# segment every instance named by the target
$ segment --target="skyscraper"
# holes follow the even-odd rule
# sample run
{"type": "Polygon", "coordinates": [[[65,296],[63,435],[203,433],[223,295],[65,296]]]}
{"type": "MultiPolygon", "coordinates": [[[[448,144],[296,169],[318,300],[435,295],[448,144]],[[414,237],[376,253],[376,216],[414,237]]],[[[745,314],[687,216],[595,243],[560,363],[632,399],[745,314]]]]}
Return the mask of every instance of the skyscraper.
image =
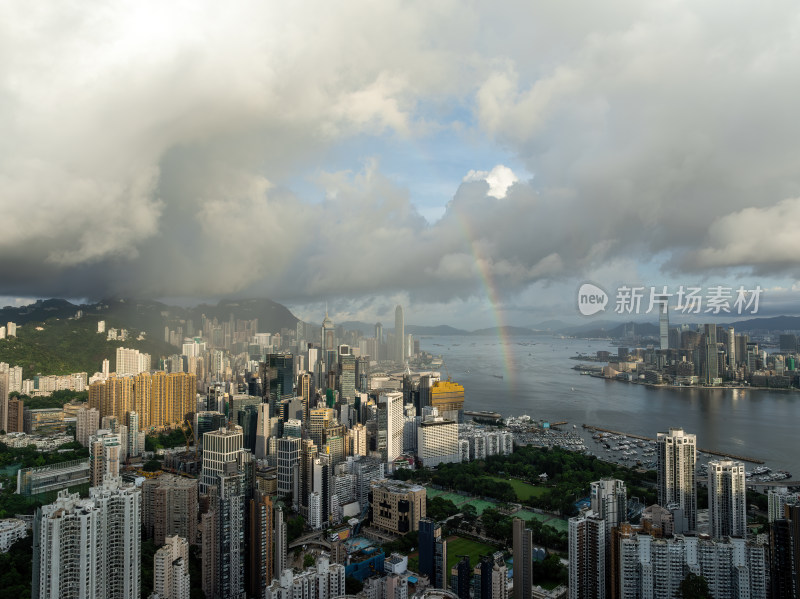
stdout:
{"type": "Polygon", "coordinates": [[[696,463],[696,436],[692,434],[686,434],[681,428],[671,428],[668,433],[657,433],[657,444],[658,450],[657,459],[658,505],[669,508],[674,504],[682,510],[688,529],[692,531],[696,530],[697,514],[697,501],[695,471],[696,463]]]}
{"type": "Polygon", "coordinates": [[[180,536],[193,545],[197,540],[198,480],[165,473],[146,480],[141,484],[143,510],[142,523],[145,537],[154,539],[156,546],[163,544],[168,536],[180,536]]]}
{"type": "Polygon", "coordinates": [[[256,498],[248,500],[248,520],[249,533],[247,537],[247,565],[246,569],[247,583],[247,592],[249,597],[261,597],[262,590],[271,583],[274,576],[273,531],[273,505],[269,496],[256,493],[256,498]]]}
{"type": "Polygon", "coordinates": [[[570,518],[568,531],[569,551],[569,599],[604,599],[606,595],[606,572],[607,568],[606,559],[606,522],[597,514],[591,511],[582,515],[570,518]]]}
{"type": "Polygon", "coordinates": [[[82,407],[76,411],[76,441],[86,448],[89,444],[89,438],[96,433],[99,427],[100,419],[100,415],[98,409],[82,407]]]}
{"type": "Polygon", "coordinates": [[[121,435],[117,433],[112,433],[106,430],[100,430],[97,435],[92,435],[89,440],[90,462],[90,485],[95,486],[100,486],[104,480],[110,477],[119,477],[120,463],[123,451],[121,435]]]}
{"type": "Polygon", "coordinates": [[[735,331],[733,326],[728,327],[728,340],[727,344],[728,364],[729,368],[733,369],[736,368],[737,360],[736,352],[735,331]]]}
{"type": "Polygon", "coordinates": [[[457,595],[461,599],[470,599],[470,592],[471,574],[470,559],[469,555],[463,555],[461,558],[451,570],[451,591],[457,595]]]}
{"type": "Polygon", "coordinates": [[[324,357],[327,351],[335,349],[335,329],[334,322],[329,318],[327,309],[322,323],[321,332],[321,348],[322,352],[320,357],[324,359],[324,357]]]}
{"type": "Polygon", "coordinates": [[[141,572],[141,490],[133,485],[124,485],[119,477],[104,481],[103,486],[90,488],[90,497],[100,509],[101,558],[104,562],[101,569],[100,588],[106,588],[104,596],[123,598],[139,596],[141,572]]]}
{"type": "Polygon", "coordinates": [[[140,523],[141,493],[134,485],[123,485],[119,477],[106,480],[101,486],[90,488],[90,498],[81,500],[78,494],[71,494],[66,490],[60,491],[55,502],[39,509],[34,520],[33,583],[33,597],[40,599],[81,599],[138,597],[140,593],[141,549],[140,523]]]}
{"type": "MultiPolygon", "coordinates": [[[[513,519],[513,558],[514,562],[513,575],[513,599],[531,599],[533,582],[532,578],[533,542],[531,529],[526,527],[526,522],[518,517],[513,519]]],[[[572,563],[572,555],[570,555],[570,563],[572,563]]]]}
{"type": "Polygon", "coordinates": [[[382,459],[387,462],[391,462],[401,454],[403,449],[403,431],[404,427],[403,408],[403,397],[401,392],[389,392],[380,395],[378,403],[378,439],[377,448],[381,453],[382,459]]]}
{"type": "Polygon", "coordinates": [[[261,367],[264,395],[270,406],[270,417],[278,416],[278,406],[282,400],[293,397],[294,371],[294,363],[293,354],[268,354],[266,362],[262,363],[261,367]]]}
{"type": "Polygon", "coordinates": [[[605,524],[605,552],[604,563],[606,564],[605,577],[606,595],[611,596],[616,596],[616,581],[613,572],[612,564],[616,562],[616,548],[612,542],[614,528],[618,527],[620,523],[627,521],[627,501],[626,486],[623,480],[606,478],[591,483],[590,489],[591,505],[592,512],[602,518],[605,524]]]}
{"type": "Polygon", "coordinates": [[[118,376],[129,375],[135,375],[144,372],[149,371],[151,366],[151,356],[138,350],[121,347],[116,348],[116,367],[115,371],[118,376]]]}
{"type": "Polygon", "coordinates": [[[713,384],[715,379],[719,378],[718,363],[718,359],[716,324],[706,324],[704,327],[703,343],[701,349],[702,353],[701,358],[702,371],[701,371],[703,382],[708,385],[713,384]]]}
{"type": "Polygon", "coordinates": [[[277,440],[277,462],[278,472],[277,493],[279,497],[292,497],[296,503],[299,499],[295,494],[294,490],[295,482],[299,483],[299,468],[301,439],[296,437],[284,437],[277,440]],[[298,480],[294,481],[297,474],[298,480]]]}
{"type": "Polygon", "coordinates": [[[395,312],[395,318],[394,341],[395,345],[394,354],[394,360],[400,364],[404,363],[406,358],[404,324],[403,306],[397,305],[395,312]]]}
{"type": "Polygon", "coordinates": [[[434,587],[434,558],[435,542],[437,538],[441,537],[441,528],[432,518],[420,518],[419,523],[418,539],[419,541],[419,574],[427,576],[434,587]]]}
{"type": "Polygon", "coordinates": [[[189,559],[189,544],[186,539],[176,536],[166,537],[164,545],[157,550],[154,556],[153,572],[154,576],[153,591],[158,594],[159,599],[183,599],[189,596],[190,590],[189,559]]]}
{"type": "Polygon", "coordinates": [[[280,577],[287,566],[287,533],[283,510],[280,506],[275,509],[275,522],[274,533],[275,537],[274,566],[274,578],[280,577]]]}
{"type": "Polygon", "coordinates": [[[669,314],[668,309],[669,295],[657,295],[654,300],[658,302],[659,308],[659,329],[660,349],[663,350],[669,349],[669,314]]]}
{"type": "Polygon", "coordinates": [[[709,461],[708,470],[709,519],[712,537],[717,538],[728,536],[745,538],[747,533],[745,467],[743,463],[730,460],[709,461]]]}
{"type": "Polygon", "coordinates": [[[244,596],[245,570],[244,518],[245,476],[239,472],[237,461],[224,462],[223,471],[216,475],[217,483],[214,488],[217,494],[215,520],[216,525],[215,572],[214,580],[215,596],[225,598],[238,598],[244,596]]]}
{"type": "Polygon", "coordinates": [[[201,494],[207,494],[211,485],[219,485],[218,476],[223,473],[225,464],[231,462],[238,462],[243,443],[243,434],[240,427],[236,426],[230,428],[222,428],[217,431],[211,431],[203,434],[203,444],[202,467],[199,487],[201,494]]]}
{"type": "Polygon", "coordinates": [[[80,499],[79,493],[72,494],[62,489],[54,503],[38,508],[34,522],[34,538],[32,596],[36,599],[93,599],[101,597],[102,593],[98,588],[99,578],[95,569],[101,566],[100,524],[99,509],[90,499],[80,499]]]}
{"type": "MultiPolygon", "coordinates": [[[[449,380],[445,381],[438,380],[434,382],[426,393],[430,398],[430,406],[437,408],[439,416],[460,423],[463,419],[463,409],[465,398],[464,386],[449,380]]],[[[422,403],[422,385],[420,391],[422,403]]]]}

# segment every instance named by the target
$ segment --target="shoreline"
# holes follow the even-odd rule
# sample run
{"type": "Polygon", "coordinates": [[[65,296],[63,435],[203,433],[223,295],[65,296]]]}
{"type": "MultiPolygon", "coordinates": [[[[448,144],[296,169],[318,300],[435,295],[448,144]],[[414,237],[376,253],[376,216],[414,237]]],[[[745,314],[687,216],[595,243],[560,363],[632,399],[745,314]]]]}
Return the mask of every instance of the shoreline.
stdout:
{"type": "Polygon", "coordinates": [[[734,390],[738,391],[745,390],[793,393],[800,392],[800,389],[793,387],[788,388],[782,387],[742,386],[737,386],[723,385],[717,386],[695,385],[678,385],[666,383],[650,383],[638,381],[634,381],[620,380],[614,377],[606,377],[596,373],[591,373],[585,376],[606,381],[630,384],[642,386],[653,389],[688,390],[734,390]]]}

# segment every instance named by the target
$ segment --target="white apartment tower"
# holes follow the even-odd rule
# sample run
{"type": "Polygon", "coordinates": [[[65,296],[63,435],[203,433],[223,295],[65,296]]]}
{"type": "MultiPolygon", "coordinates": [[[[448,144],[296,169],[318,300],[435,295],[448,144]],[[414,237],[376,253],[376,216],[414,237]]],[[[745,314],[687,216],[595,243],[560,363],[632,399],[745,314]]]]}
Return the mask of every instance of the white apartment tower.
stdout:
{"type": "Polygon", "coordinates": [[[460,449],[458,435],[458,423],[437,416],[425,419],[418,425],[417,438],[417,454],[424,467],[433,467],[443,463],[456,463],[461,461],[460,449]]]}
{"type": "Polygon", "coordinates": [[[712,538],[720,538],[728,536],[745,538],[747,533],[745,465],[741,462],[728,460],[709,461],[708,470],[709,517],[712,538]]]}
{"type": "Polygon", "coordinates": [[[687,526],[690,531],[696,530],[697,514],[697,503],[695,469],[696,465],[696,435],[684,433],[683,429],[671,428],[668,433],[657,433],[657,445],[658,505],[669,508],[673,505],[677,505],[683,512],[687,526]]]}
{"type": "Polygon", "coordinates": [[[378,448],[385,462],[391,462],[402,454],[404,421],[403,410],[403,396],[401,392],[389,392],[379,396],[378,407],[378,448]]]}
{"type": "Polygon", "coordinates": [[[34,522],[33,598],[42,599],[94,599],[138,597],[140,593],[141,543],[140,527],[141,491],[132,485],[124,485],[118,477],[105,481],[102,486],[90,488],[90,499],[80,499],[79,495],[64,490],[59,493],[56,502],[38,509],[34,522]]]}
{"type": "Polygon", "coordinates": [[[129,375],[135,375],[144,372],[148,372],[151,367],[151,355],[139,352],[140,350],[118,347],[116,351],[116,369],[115,371],[118,376],[129,375]]]}
{"type": "Polygon", "coordinates": [[[79,493],[72,494],[62,489],[54,503],[44,506],[37,511],[34,523],[33,582],[32,596],[36,599],[96,599],[103,595],[98,588],[97,567],[101,565],[101,537],[99,508],[92,500],[80,498],[79,493]]]}
{"type": "Polygon", "coordinates": [[[165,545],[156,551],[154,558],[154,580],[153,591],[158,594],[159,599],[190,599],[189,550],[189,545],[187,540],[176,535],[165,537],[165,545]]]}

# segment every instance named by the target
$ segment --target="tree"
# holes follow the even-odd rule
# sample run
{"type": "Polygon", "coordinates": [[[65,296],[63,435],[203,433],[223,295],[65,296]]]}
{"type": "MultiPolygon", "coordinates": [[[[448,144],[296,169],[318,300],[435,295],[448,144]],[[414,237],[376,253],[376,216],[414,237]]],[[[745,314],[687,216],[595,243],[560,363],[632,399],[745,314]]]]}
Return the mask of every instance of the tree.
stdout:
{"type": "Polygon", "coordinates": [[[351,595],[355,595],[359,593],[363,590],[363,582],[351,576],[347,576],[345,580],[345,590],[346,594],[351,595]]]}
{"type": "Polygon", "coordinates": [[[156,472],[161,470],[161,463],[156,460],[149,460],[143,465],[142,469],[147,472],[156,472]]]}
{"type": "Polygon", "coordinates": [[[287,538],[288,542],[291,542],[302,535],[302,533],[305,527],[305,520],[302,516],[297,516],[290,518],[287,522],[287,538]]]}
{"type": "Polygon", "coordinates": [[[679,599],[713,599],[710,593],[706,579],[691,572],[690,571],[680,584],[678,593],[675,595],[679,599]]]}
{"type": "Polygon", "coordinates": [[[306,554],[304,557],[303,564],[303,568],[306,569],[311,567],[315,564],[316,560],[312,554],[306,554]]]}

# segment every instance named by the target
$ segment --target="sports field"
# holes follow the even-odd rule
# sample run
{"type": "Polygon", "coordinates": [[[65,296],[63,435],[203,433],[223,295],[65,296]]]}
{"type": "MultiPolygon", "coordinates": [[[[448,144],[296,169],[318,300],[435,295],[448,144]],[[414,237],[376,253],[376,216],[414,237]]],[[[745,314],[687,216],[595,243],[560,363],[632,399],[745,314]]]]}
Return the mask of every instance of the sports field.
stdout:
{"type": "Polygon", "coordinates": [[[495,504],[489,501],[477,499],[471,496],[454,493],[435,489],[428,487],[427,490],[427,494],[428,498],[441,497],[446,500],[452,501],[458,508],[462,508],[463,506],[468,504],[475,507],[477,514],[480,515],[488,508],[494,506],[495,504]]]}
{"type": "Polygon", "coordinates": [[[554,528],[560,532],[568,530],[568,522],[565,520],[553,515],[541,514],[526,510],[520,510],[512,514],[512,516],[526,520],[536,519],[545,524],[554,528]]]}
{"type": "Polygon", "coordinates": [[[469,555],[471,565],[474,566],[479,562],[481,556],[492,553],[498,549],[494,546],[469,539],[455,536],[456,537],[449,537],[447,541],[447,572],[449,573],[451,567],[457,563],[462,555],[469,555]]]}
{"type": "Polygon", "coordinates": [[[489,479],[500,482],[507,482],[511,485],[515,492],[519,501],[526,501],[534,497],[537,497],[545,492],[544,488],[535,486],[525,482],[515,479],[508,479],[499,477],[487,476],[489,479]]]}
{"type": "MultiPolygon", "coordinates": [[[[452,536],[447,538],[447,575],[449,581],[449,576],[450,568],[460,560],[462,555],[470,555],[470,564],[474,567],[479,561],[482,556],[492,553],[499,549],[494,546],[456,536],[452,536]]],[[[409,559],[408,568],[413,572],[419,572],[418,551],[409,555],[409,559]]]]}

